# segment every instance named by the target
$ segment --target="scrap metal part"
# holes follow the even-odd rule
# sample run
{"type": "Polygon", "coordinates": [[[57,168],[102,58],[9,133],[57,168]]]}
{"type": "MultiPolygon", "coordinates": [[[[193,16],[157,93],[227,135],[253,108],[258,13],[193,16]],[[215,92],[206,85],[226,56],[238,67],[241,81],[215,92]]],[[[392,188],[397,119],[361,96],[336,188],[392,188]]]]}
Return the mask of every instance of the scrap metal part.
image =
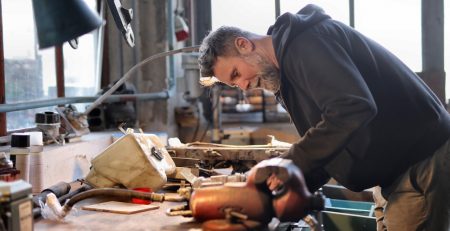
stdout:
{"type": "Polygon", "coordinates": [[[193,143],[190,143],[183,146],[171,147],[166,148],[172,157],[181,158],[186,158],[199,159],[203,168],[211,169],[212,168],[225,167],[232,166],[235,172],[244,172],[248,170],[259,162],[263,160],[269,159],[280,156],[288,151],[289,147],[284,146],[262,145],[230,145],[197,142],[193,143]]]}

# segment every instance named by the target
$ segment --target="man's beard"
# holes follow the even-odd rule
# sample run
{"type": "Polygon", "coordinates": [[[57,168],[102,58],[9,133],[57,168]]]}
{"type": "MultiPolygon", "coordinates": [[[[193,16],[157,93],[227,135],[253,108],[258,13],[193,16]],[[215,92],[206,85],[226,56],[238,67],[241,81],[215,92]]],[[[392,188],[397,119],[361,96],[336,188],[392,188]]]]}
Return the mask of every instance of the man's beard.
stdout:
{"type": "Polygon", "coordinates": [[[254,54],[250,55],[242,56],[248,63],[255,66],[259,70],[256,75],[257,80],[250,84],[249,89],[262,88],[275,93],[280,90],[280,81],[279,70],[272,64],[269,61],[258,54],[254,54]]]}

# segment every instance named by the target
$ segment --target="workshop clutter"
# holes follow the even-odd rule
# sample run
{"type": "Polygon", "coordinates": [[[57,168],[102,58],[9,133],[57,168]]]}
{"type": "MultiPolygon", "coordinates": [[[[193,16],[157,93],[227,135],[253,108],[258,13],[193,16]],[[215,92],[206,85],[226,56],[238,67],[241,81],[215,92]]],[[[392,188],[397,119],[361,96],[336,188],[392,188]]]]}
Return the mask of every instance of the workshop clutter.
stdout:
{"type": "Polygon", "coordinates": [[[11,182],[9,181],[14,181],[18,178],[20,171],[19,171],[13,167],[13,162],[7,157],[6,153],[2,152],[0,152],[0,181],[11,182]]]}
{"type": "MultiPolygon", "coordinates": [[[[203,230],[242,230],[240,229],[219,229],[219,227],[240,227],[244,222],[253,221],[254,228],[250,230],[260,230],[263,226],[271,221],[272,217],[276,217],[281,221],[296,222],[313,212],[324,210],[324,198],[320,195],[312,194],[308,191],[303,175],[298,167],[290,160],[279,158],[273,158],[259,162],[248,174],[245,182],[232,182],[226,183],[222,186],[217,186],[198,188],[193,191],[189,201],[189,208],[193,217],[198,221],[203,222],[203,230]]],[[[315,228],[319,227],[317,221],[312,221],[310,226],[315,228]]],[[[312,219],[311,216],[307,219],[312,219]]]]}
{"type": "Polygon", "coordinates": [[[124,186],[129,189],[138,188],[149,188],[153,191],[159,190],[167,181],[167,174],[172,174],[175,170],[175,164],[166,149],[162,141],[155,134],[129,133],[120,138],[108,147],[100,154],[92,160],[92,167],[85,180],[92,186],[101,188],[105,187],[124,186]]]}

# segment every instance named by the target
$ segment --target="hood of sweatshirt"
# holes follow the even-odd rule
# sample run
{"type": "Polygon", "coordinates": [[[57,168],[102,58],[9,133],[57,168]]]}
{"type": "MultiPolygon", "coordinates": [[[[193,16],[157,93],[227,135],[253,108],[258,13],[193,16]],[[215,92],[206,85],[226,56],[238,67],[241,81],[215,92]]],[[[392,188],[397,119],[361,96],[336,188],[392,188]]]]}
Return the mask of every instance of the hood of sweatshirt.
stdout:
{"type": "Polygon", "coordinates": [[[301,33],[316,24],[326,19],[330,19],[330,17],[325,13],[323,9],[318,6],[312,4],[308,4],[298,12],[295,14],[290,13],[286,13],[278,17],[274,25],[271,26],[268,31],[267,34],[272,36],[274,48],[278,60],[280,60],[284,53],[284,50],[292,40],[294,38],[301,33]]]}

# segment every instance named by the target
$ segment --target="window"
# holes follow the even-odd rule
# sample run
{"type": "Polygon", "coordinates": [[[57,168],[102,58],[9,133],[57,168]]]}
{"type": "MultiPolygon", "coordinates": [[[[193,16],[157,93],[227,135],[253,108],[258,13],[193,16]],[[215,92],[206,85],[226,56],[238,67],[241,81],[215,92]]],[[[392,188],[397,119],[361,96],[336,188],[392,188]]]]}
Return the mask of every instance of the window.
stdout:
{"type": "Polygon", "coordinates": [[[355,1],[355,28],[364,34],[373,39],[388,49],[398,57],[408,66],[414,71],[418,72],[422,71],[421,16],[421,0],[398,0],[394,1],[384,0],[378,0],[376,1],[355,1]]]}
{"type": "Polygon", "coordinates": [[[212,30],[216,29],[222,26],[235,26],[254,33],[261,34],[266,34],[268,27],[274,23],[275,17],[275,6],[273,0],[248,0],[244,1],[240,0],[215,0],[211,1],[212,15],[212,30]]]}
{"type": "Polygon", "coordinates": [[[314,4],[324,9],[324,11],[334,19],[340,21],[349,25],[349,0],[314,0],[308,1],[304,0],[298,1],[300,0],[280,0],[280,8],[281,14],[288,12],[295,13],[308,4],[314,4]]]}
{"type": "MultiPolygon", "coordinates": [[[[37,38],[32,7],[32,2],[28,0],[2,0],[3,29],[5,68],[5,87],[6,93],[5,97],[6,103],[11,104],[20,102],[56,98],[56,78],[55,55],[54,48],[39,50],[37,43],[37,38]]],[[[68,46],[64,45],[64,58],[66,90],[68,96],[94,95],[97,91],[99,86],[98,79],[95,68],[98,56],[92,54],[97,44],[94,33],[80,37],[80,42],[79,49],[73,50],[68,46]]],[[[34,119],[36,112],[52,111],[54,107],[48,108],[42,108],[11,112],[6,113],[7,119],[7,130],[13,130],[35,126],[34,119]]],[[[96,7],[96,0],[86,0],[91,7],[96,7]]]]}
{"type": "MultiPolygon", "coordinates": [[[[95,95],[99,89],[100,83],[100,66],[97,61],[99,54],[98,43],[96,42],[99,36],[99,29],[91,33],[86,34],[79,38],[78,49],[72,49],[68,43],[65,43],[63,47],[64,53],[64,63],[65,85],[65,94],[67,97],[78,96],[95,95]]],[[[96,0],[89,0],[91,1],[86,1],[92,9],[96,9],[96,0]]],[[[52,84],[55,86],[56,82],[52,84]]]]}

